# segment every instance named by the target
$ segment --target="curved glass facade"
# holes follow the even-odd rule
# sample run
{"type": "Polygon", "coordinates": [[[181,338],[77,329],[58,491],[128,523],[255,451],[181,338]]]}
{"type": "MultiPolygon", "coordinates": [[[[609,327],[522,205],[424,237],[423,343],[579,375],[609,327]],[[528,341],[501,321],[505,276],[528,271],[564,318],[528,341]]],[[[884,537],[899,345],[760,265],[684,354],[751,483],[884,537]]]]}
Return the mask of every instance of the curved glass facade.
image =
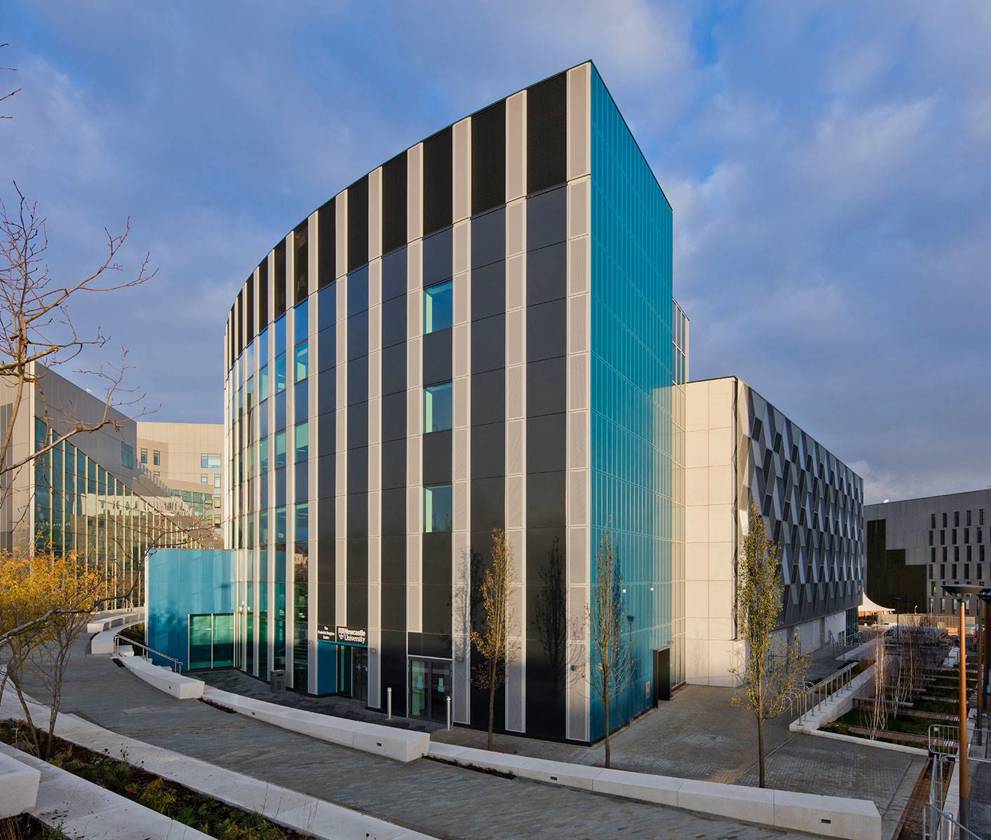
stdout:
{"type": "Polygon", "coordinates": [[[672,646],[672,541],[677,539],[672,385],[679,379],[672,325],[670,208],[594,68],[588,62],[531,86],[434,134],[356,181],[302,221],[263,258],[235,298],[226,331],[227,536],[238,557],[235,661],[239,667],[265,680],[275,668],[299,691],[346,694],[381,709],[390,697],[394,714],[443,720],[449,700],[456,723],[486,726],[487,702],[472,681],[470,630],[480,622],[478,587],[488,561],[493,528],[504,529],[515,556],[506,673],[498,698],[497,729],[585,742],[600,737],[602,724],[587,680],[591,667],[585,622],[599,528],[612,520],[630,603],[630,643],[637,652],[638,671],[623,695],[617,725],[653,703],[657,650],[672,646]]]}

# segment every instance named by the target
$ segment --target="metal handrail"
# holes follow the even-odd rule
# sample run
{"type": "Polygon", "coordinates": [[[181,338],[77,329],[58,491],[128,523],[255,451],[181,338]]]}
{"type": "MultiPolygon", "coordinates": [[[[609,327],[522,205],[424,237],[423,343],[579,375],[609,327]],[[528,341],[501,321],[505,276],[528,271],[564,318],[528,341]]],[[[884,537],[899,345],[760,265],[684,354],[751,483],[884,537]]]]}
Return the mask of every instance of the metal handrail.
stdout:
{"type": "Polygon", "coordinates": [[[936,754],[931,757],[930,789],[928,801],[923,808],[923,840],[980,840],[979,835],[959,823],[958,819],[943,808],[944,774],[953,764],[946,755],[936,754]]]}
{"type": "MultiPolygon", "coordinates": [[[[931,754],[956,757],[958,753],[959,731],[959,724],[930,724],[928,732],[928,750],[931,754]]],[[[991,763],[991,756],[986,755],[989,751],[986,746],[991,735],[991,730],[982,728],[978,729],[969,726],[968,730],[970,741],[968,752],[969,760],[984,763],[991,763]]]]}
{"type": "Polygon", "coordinates": [[[833,674],[813,685],[800,689],[793,694],[789,702],[790,713],[794,714],[797,709],[800,723],[808,714],[812,713],[835,694],[845,689],[853,679],[853,672],[860,663],[852,662],[833,674]]]}
{"type": "Polygon", "coordinates": [[[142,658],[149,661],[153,655],[166,660],[170,663],[170,667],[176,674],[181,674],[183,669],[181,660],[177,659],[152,648],[143,643],[128,639],[123,639],[118,635],[114,637],[114,655],[119,656],[119,647],[124,644],[142,649],[142,658]]]}

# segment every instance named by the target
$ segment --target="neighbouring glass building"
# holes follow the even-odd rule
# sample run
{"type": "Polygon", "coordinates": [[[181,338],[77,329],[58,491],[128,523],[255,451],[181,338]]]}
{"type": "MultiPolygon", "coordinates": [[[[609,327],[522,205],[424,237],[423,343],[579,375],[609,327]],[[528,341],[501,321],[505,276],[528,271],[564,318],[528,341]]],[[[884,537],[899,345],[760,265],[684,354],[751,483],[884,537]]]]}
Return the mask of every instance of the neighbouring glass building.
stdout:
{"type": "Polygon", "coordinates": [[[484,727],[488,717],[483,691],[474,685],[470,631],[480,615],[479,584],[489,559],[492,529],[504,528],[514,555],[506,678],[498,696],[497,727],[505,731],[586,742],[603,736],[602,704],[589,679],[596,671],[586,631],[600,535],[609,526],[622,569],[623,609],[635,664],[610,722],[617,726],[649,708],[683,679],[684,483],[684,399],[689,323],[672,298],[672,210],[595,66],[586,62],[499,101],[403,151],[335,195],[280,239],[245,280],[228,315],[225,350],[225,519],[236,561],[235,663],[263,680],[277,668],[299,692],[347,694],[381,710],[391,689],[393,713],[443,721],[449,697],[455,722],[484,727]]]}
{"type": "Polygon", "coordinates": [[[18,401],[16,385],[8,379],[0,383],[0,424],[10,432],[10,445],[0,482],[0,550],[21,555],[49,551],[58,556],[75,555],[82,567],[106,577],[111,606],[143,605],[145,592],[144,565],[145,552],[158,547],[198,547],[213,540],[213,525],[204,525],[192,506],[148,471],[137,459],[136,422],[50,369],[35,363],[18,401]],[[88,431],[73,431],[81,426],[88,431]]]}

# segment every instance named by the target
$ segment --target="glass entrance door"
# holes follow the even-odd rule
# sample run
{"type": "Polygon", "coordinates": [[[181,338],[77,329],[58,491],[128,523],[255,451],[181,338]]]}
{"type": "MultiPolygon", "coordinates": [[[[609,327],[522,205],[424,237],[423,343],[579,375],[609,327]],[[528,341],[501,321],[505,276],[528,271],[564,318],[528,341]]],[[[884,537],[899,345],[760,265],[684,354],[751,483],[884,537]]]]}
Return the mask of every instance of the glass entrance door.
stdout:
{"type": "Polygon", "coordinates": [[[367,649],[345,645],[337,645],[337,691],[339,695],[367,702],[367,692],[368,670],[367,649]]]}
{"type": "Polygon", "coordinates": [[[450,672],[451,666],[449,661],[426,659],[410,657],[409,664],[410,704],[410,717],[417,719],[429,720],[439,723],[446,723],[447,707],[447,698],[450,693],[450,672]]]}

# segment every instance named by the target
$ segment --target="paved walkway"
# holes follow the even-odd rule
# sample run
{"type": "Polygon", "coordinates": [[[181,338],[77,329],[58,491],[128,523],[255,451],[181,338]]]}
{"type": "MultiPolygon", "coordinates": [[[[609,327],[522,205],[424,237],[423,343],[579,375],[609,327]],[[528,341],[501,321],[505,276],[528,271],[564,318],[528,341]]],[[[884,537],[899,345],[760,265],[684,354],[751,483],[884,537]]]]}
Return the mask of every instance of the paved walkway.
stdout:
{"type": "MultiPolygon", "coordinates": [[[[612,737],[613,766],[617,769],[755,786],[757,779],[755,723],[748,710],[731,704],[732,689],[687,685],[675,693],[673,701],[664,703],[612,737]]],[[[874,800],[883,819],[885,838],[893,834],[927,759],[923,757],[787,731],[791,716],[785,714],[766,725],[768,786],[786,790],[874,800]]],[[[589,765],[602,764],[603,745],[589,747],[510,736],[496,736],[497,750],[589,765]]],[[[485,733],[463,728],[431,733],[435,741],[484,748],[485,733]]]]}
{"type": "MultiPolygon", "coordinates": [[[[768,840],[802,836],[668,808],[516,779],[509,780],[424,759],[407,765],[290,733],[196,701],[176,701],[150,687],[105,657],[85,656],[81,643],[71,663],[64,691],[63,708],[108,729],[348,807],[440,838],[560,838],[564,840],[616,837],[768,840]]],[[[42,685],[28,685],[28,690],[41,702],[48,700],[42,685]]]]}

